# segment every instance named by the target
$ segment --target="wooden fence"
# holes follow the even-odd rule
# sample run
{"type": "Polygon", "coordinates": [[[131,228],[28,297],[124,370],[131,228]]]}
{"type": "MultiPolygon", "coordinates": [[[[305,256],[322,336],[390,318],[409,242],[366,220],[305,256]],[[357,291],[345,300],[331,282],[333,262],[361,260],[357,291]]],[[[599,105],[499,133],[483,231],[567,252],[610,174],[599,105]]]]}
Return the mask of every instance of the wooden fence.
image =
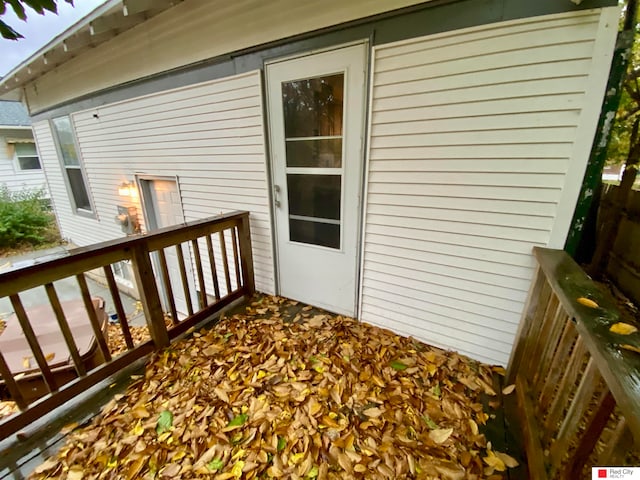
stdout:
{"type": "Polygon", "coordinates": [[[0,425],[0,439],[4,439],[43,415],[142,357],[165,346],[197,323],[210,317],[235,300],[254,293],[254,277],[248,212],[234,212],[229,214],[162,229],[151,233],[73,250],[69,256],[0,275],[0,297],[8,297],[37,366],[28,375],[43,382],[48,392],[42,399],[31,402],[24,396],[19,383],[24,382],[23,374],[16,375],[0,351],[0,372],[5,387],[22,411],[5,419],[0,425]],[[59,380],[43,345],[45,338],[38,338],[38,323],[44,320],[29,317],[29,309],[23,306],[19,293],[36,287],[43,288],[42,297],[55,319],[48,319],[60,329],[55,334],[63,337],[70,357],[69,368],[75,371],[71,381],[63,385],[59,380]],[[71,277],[77,282],[86,315],[100,359],[99,365],[92,367],[80,356],[76,333],[71,331],[65,312],[65,302],[60,301],[54,282],[71,277]],[[134,274],[151,340],[137,343],[131,334],[111,265],[124,260],[132,261],[134,274]],[[86,272],[102,268],[108,285],[113,306],[119,317],[121,331],[127,350],[117,356],[112,355],[85,276],[86,272]],[[180,285],[186,299],[187,315],[182,319],[177,311],[173,288],[180,285]],[[169,271],[167,256],[177,259],[178,270],[169,271]],[[195,271],[193,280],[188,278],[189,266],[195,271]],[[167,317],[160,298],[166,297],[167,317]],[[164,319],[170,316],[171,324],[168,328],[164,319]]]}
{"type": "Polygon", "coordinates": [[[610,326],[620,321],[617,309],[608,295],[602,292],[565,252],[535,247],[534,252],[538,264],[506,380],[516,384],[519,413],[531,478],[536,480],[559,479],[571,480],[591,478],[591,466],[632,465],[638,461],[638,447],[640,443],[640,354],[627,348],[640,346],[638,333],[624,336],[610,332],[610,326]],[[579,298],[589,299],[598,305],[591,304],[579,298]]]}
{"type": "MultiPolygon", "coordinates": [[[[609,259],[606,267],[607,277],[628,297],[637,305],[640,305],[640,191],[632,191],[623,210],[621,220],[617,228],[617,233],[613,242],[613,246],[609,252],[609,259]]],[[[612,215],[611,209],[616,208],[614,201],[620,186],[612,185],[604,185],[599,213],[599,218],[606,218],[612,215]]]]}

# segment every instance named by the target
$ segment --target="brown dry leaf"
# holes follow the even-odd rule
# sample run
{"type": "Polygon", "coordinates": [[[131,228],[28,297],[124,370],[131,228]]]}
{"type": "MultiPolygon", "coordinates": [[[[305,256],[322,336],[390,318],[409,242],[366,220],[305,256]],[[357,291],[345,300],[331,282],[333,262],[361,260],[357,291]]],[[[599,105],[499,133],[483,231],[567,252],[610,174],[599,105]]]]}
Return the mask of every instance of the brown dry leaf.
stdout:
{"type": "Polygon", "coordinates": [[[512,384],[505,387],[504,387],[502,391],[503,395],[508,395],[512,393],[515,389],[515,384],[512,384]]]}
{"type": "Polygon", "coordinates": [[[441,444],[448,440],[450,436],[451,436],[453,432],[453,428],[443,429],[438,428],[430,431],[428,436],[437,444],[441,444]]]}
{"type": "MultiPolygon", "coordinates": [[[[436,474],[440,479],[487,478],[477,454],[488,446],[477,426],[488,418],[480,401],[482,391],[490,391],[501,368],[480,364],[456,353],[444,351],[343,316],[317,313],[309,308],[298,314],[300,307],[282,297],[261,297],[249,309],[241,308],[208,329],[192,330],[191,335],[152,355],[143,377],[133,379],[125,394],[111,400],[89,426],[72,431],[60,452],[32,474],[31,479],[66,480],[66,472],[75,471],[81,464],[85,478],[212,478],[234,480],[238,478],[303,478],[325,480],[355,476],[370,478],[402,478],[436,474]],[[160,413],[170,410],[174,417],[171,427],[160,435],[156,431],[160,413]],[[470,387],[462,395],[461,382],[470,387]]],[[[109,325],[109,345],[111,349],[127,349],[119,325],[109,325]]],[[[135,344],[149,338],[147,327],[130,327],[135,344]]],[[[504,462],[496,453],[494,463],[504,462]]]]}
{"type": "Polygon", "coordinates": [[[609,330],[613,333],[621,335],[629,335],[637,332],[638,331],[637,327],[624,322],[617,322],[611,326],[609,330]]]}
{"type": "Polygon", "coordinates": [[[578,299],[577,297],[577,302],[587,307],[597,309],[595,308],[599,308],[599,305],[594,301],[588,298],[584,297],[579,297],[578,299]]]}

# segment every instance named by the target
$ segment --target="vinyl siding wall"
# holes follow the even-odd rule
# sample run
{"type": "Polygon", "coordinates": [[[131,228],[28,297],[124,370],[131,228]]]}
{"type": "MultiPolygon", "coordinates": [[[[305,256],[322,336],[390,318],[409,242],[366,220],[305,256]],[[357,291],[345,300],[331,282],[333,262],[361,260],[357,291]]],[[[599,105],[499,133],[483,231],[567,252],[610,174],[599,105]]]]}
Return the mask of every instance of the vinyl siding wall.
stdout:
{"type": "Polygon", "coordinates": [[[31,130],[20,130],[9,133],[5,136],[0,133],[0,185],[6,185],[10,191],[19,192],[25,189],[32,190],[44,189],[46,197],[47,196],[46,181],[43,170],[20,170],[18,167],[13,144],[6,143],[7,138],[33,138],[31,130]]]}
{"type": "Polygon", "coordinates": [[[35,128],[50,182],[63,235],[80,246],[124,236],[114,220],[117,204],[132,202],[118,195],[118,186],[124,181],[132,181],[136,174],[164,177],[177,177],[186,222],[235,210],[250,210],[257,289],[269,293],[274,293],[272,246],[265,155],[260,76],[258,72],[245,74],[160,93],[77,113],[72,116],[86,173],[90,180],[88,187],[96,208],[97,219],[87,219],[72,213],[48,122],[39,122],[35,128]]]}
{"type": "Polygon", "coordinates": [[[491,363],[507,364],[535,265],[530,251],[534,245],[563,246],[595,130],[617,28],[617,8],[563,15],[547,16],[447,33],[375,48],[372,81],[371,133],[367,185],[361,303],[361,319],[491,363]]]}

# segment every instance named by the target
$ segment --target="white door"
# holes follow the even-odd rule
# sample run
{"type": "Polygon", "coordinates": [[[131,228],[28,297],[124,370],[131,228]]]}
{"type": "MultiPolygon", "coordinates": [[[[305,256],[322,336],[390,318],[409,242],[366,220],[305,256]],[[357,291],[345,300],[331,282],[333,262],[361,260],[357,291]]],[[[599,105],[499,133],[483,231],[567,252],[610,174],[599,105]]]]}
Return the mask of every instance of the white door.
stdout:
{"type": "Polygon", "coordinates": [[[365,78],[367,47],[363,44],[269,64],[266,70],[274,192],[278,274],[281,295],[353,317],[356,306],[363,149],[365,78]]]}
{"type": "MultiPolygon", "coordinates": [[[[150,229],[152,230],[184,223],[182,205],[177,183],[171,180],[142,180],[142,190],[145,197],[146,211],[150,229]]],[[[187,317],[188,313],[187,303],[181,279],[177,253],[175,247],[165,249],[165,255],[170,278],[172,291],[177,312],[181,316],[187,317]]],[[[183,245],[183,252],[185,260],[185,265],[192,300],[195,294],[191,264],[189,245],[183,245]]],[[[165,309],[169,310],[165,299],[165,309]]]]}

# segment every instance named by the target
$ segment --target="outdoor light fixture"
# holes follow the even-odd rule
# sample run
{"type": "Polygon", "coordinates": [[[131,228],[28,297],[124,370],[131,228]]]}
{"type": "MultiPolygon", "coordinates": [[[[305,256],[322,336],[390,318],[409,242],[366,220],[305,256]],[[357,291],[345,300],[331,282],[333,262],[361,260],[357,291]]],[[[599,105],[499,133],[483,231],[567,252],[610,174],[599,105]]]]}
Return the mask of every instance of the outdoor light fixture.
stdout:
{"type": "Polygon", "coordinates": [[[133,181],[129,182],[123,182],[118,188],[118,193],[120,196],[124,196],[131,197],[135,196],[136,191],[136,187],[133,181]]]}

